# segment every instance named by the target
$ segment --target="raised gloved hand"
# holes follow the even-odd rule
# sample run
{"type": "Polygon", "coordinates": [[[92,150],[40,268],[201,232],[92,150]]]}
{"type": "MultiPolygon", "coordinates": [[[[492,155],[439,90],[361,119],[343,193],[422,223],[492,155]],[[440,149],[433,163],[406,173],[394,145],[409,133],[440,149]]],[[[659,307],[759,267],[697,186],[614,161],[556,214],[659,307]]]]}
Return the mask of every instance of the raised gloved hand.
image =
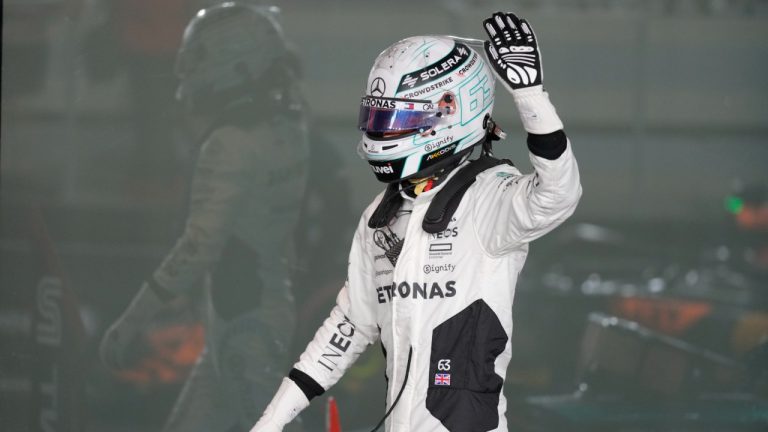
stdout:
{"type": "Polygon", "coordinates": [[[489,36],[490,40],[485,42],[484,47],[491,65],[503,84],[512,92],[518,90],[542,85],[542,77],[541,58],[536,38],[532,28],[526,20],[520,19],[515,14],[497,12],[487,19],[483,21],[484,27],[489,36]]]}
{"type": "Polygon", "coordinates": [[[114,370],[123,370],[132,366],[132,353],[137,353],[135,348],[137,339],[146,330],[147,326],[156,315],[165,305],[156,292],[149,287],[148,283],[144,283],[123,314],[111,325],[102,338],[99,348],[99,353],[102,361],[107,368],[114,370]]]}
{"type": "Polygon", "coordinates": [[[538,135],[548,134],[561,130],[563,125],[542,85],[543,76],[539,48],[533,29],[527,21],[519,18],[513,14],[497,12],[483,22],[484,27],[490,38],[484,45],[488,60],[498,78],[511,93],[526,132],[538,135]]]}

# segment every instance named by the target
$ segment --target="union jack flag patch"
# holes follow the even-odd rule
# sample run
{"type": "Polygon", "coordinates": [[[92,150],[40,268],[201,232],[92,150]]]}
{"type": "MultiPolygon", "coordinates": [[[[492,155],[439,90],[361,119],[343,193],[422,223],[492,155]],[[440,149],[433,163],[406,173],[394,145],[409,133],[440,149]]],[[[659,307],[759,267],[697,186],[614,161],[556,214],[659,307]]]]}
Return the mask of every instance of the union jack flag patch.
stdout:
{"type": "Polygon", "coordinates": [[[435,379],[434,384],[437,385],[445,385],[449,386],[450,384],[450,374],[444,373],[439,373],[435,374],[435,379]]]}

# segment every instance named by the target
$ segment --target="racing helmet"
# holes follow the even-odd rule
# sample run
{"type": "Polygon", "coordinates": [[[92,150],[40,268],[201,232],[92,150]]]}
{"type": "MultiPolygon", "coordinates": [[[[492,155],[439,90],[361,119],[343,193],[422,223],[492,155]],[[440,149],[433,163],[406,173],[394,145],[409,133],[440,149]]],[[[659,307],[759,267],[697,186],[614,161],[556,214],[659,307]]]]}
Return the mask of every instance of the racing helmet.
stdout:
{"type": "Polygon", "coordinates": [[[492,111],[494,100],[494,76],[484,59],[473,46],[475,41],[447,36],[417,36],[403,39],[383,51],[376,59],[369,75],[364,96],[361,101],[358,125],[363,134],[357,151],[370,165],[378,180],[389,183],[409,178],[420,178],[429,176],[470,152],[472,147],[486,140],[486,122],[492,111]]]}
{"type": "Polygon", "coordinates": [[[177,100],[193,106],[203,106],[219,102],[225,104],[243,95],[244,90],[257,84],[261,87],[269,86],[271,77],[265,77],[271,69],[289,54],[280,23],[276,20],[279,10],[275,7],[258,6],[242,0],[223,3],[200,10],[186,27],[176,62],[175,71],[180,81],[176,93],[177,100]]]}

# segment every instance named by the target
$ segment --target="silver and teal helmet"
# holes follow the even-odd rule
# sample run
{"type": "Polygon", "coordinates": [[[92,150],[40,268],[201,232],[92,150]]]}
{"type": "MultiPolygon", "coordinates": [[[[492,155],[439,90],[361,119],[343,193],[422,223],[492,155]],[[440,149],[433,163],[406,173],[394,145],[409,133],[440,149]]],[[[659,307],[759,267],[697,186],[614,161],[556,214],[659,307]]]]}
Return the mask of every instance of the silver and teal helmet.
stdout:
{"type": "Polygon", "coordinates": [[[416,178],[428,176],[445,163],[467,153],[472,147],[483,142],[486,134],[485,121],[492,111],[494,100],[494,76],[480,52],[472,47],[468,40],[444,36],[417,36],[404,39],[389,47],[377,57],[371,70],[361,103],[358,127],[364,132],[357,151],[370,165],[378,180],[388,183],[408,178],[416,178]]]}

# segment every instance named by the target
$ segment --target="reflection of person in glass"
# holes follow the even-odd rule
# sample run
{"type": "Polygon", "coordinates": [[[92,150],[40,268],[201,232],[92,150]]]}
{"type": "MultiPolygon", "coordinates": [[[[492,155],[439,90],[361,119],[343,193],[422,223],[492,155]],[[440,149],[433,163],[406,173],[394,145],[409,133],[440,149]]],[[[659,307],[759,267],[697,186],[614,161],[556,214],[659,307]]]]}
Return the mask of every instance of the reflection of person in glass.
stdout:
{"type": "Polygon", "coordinates": [[[189,116],[191,127],[200,131],[201,142],[190,193],[189,213],[183,234],[155,272],[145,282],[125,312],[106,332],[99,351],[105,364],[112,369],[128,368],[136,351],[131,348],[150,323],[171,301],[195,296],[193,287],[203,284],[202,302],[206,310],[206,347],[184,387],[164,431],[230,431],[253,423],[268,403],[264,389],[278,386],[283,364],[296,322],[289,278],[293,264],[293,238],[306,183],[307,141],[303,106],[296,81],[295,58],[287,46],[272,9],[231,2],[201,10],[186,28],[175,71],[181,80],[176,94],[189,116]]]}
{"type": "Polygon", "coordinates": [[[445,36],[420,36],[403,39],[382,52],[374,62],[360,106],[359,127],[364,132],[358,149],[378,179],[388,184],[362,215],[350,250],[347,281],[338,294],[336,306],[283,382],[252,432],[281,431],[311,400],[334,385],[370,343],[380,340],[386,359],[386,413],[374,431],[384,424],[386,431],[507,431],[506,401],[501,391],[511,354],[512,306],[517,278],[527,257],[529,243],[551,231],[574,212],[581,194],[578,168],[562,123],[542,86],[542,70],[537,42],[530,24],[514,15],[498,13],[483,22],[490,39],[485,44],[486,62],[473,41],[445,36]],[[504,135],[491,118],[494,101],[494,74],[511,93],[528,136],[527,141],[534,173],[523,175],[516,167],[491,156],[490,143],[504,135]],[[480,157],[470,160],[475,149],[482,148],[480,157]]]}

